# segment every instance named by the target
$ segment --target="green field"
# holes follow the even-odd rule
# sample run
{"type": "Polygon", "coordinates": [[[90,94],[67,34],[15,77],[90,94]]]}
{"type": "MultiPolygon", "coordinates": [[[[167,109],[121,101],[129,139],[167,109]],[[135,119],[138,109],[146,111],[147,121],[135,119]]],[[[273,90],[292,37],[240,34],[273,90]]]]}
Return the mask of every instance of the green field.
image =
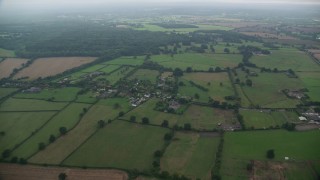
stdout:
{"type": "Polygon", "coordinates": [[[57,102],[50,102],[41,100],[27,99],[20,99],[10,98],[0,105],[0,111],[53,111],[62,109],[66,104],[67,103],[57,102]]]}
{"type": "Polygon", "coordinates": [[[304,85],[308,90],[309,91],[305,93],[309,96],[309,97],[311,101],[320,101],[320,72],[298,72],[297,74],[303,83],[304,85]]]}
{"type": "Polygon", "coordinates": [[[87,103],[91,104],[97,101],[97,99],[94,92],[90,91],[89,91],[84,94],[78,95],[76,101],[77,102],[83,103],[87,103]]]}
{"type": "Polygon", "coordinates": [[[277,50],[273,50],[271,55],[269,55],[253,56],[253,57],[250,61],[255,64],[259,67],[273,68],[277,68],[280,70],[284,70],[291,69],[295,71],[320,71],[320,67],[307,55],[306,56],[305,52],[299,51],[295,49],[281,49],[277,50]]]}
{"type": "Polygon", "coordinates": [[[18,90],[17,88],[0,88],[0,99],[1,99],[6,96],[10,95],[12,93],[18,90]]]}
{"type": "Polygon", "coordinates": [[[172,57],[169,55],[159,55],[151,56],[151,60],[165,67],[170,68],[180,68],[184,71],[187,67],[191,67],[195,70],[203,70],[207,71],[210,67],[218,67],[222,68],[231,67],[235,67],[241,62],[242,56],[238,54],[209,54],[203,53],[205,54],[197,53],[185,53],[181,54],[177,54],[172,57]]]}
{"type": "Polygon", "coordinates": [[[299,123],[298,114],[295,112],[277,111],[271,112],[273,111],[268,111],[248,110],[241,110],[240,113],[243,117],[244,119],[244,123],[247,129],[253,128],[256,129],[263,129],[271,127],[276,127],[276,126],[280,127],[287,122],[292,123],[299,123]]]}
{"type": "Polygon", "coordinates": [[[99,70],[101,72],[110,73],[118,69],[119,68],[121,67],[118,65],[109,65],[99,70]]]}
{"type": "Polygon", "coordinates": [[[25,93],[21,92],[21,93],[15,95],[14,97],[18,98],[37,99],[47,100],[50,99],[53,101],[70,101],[74,100],[77,94],[80,90],[80,88],[72,87],[64,87],[66,88],[52,89],[44,89],[40,91],[42,92],[36,93],[25,93]]]}
{"type": "MultiPolygon", "coordinates": [[[[226,96],[232,96],[235,94],[227,73],[223,72],[225,73],[185,73],[181,78],[184,80],[188,81],[192,81],[197,84],[208,89],[208,92],[203,92],[200,94],[206,93],[207,95],[203,100],[205,101],[203,102],[208,102],[208,96],[214,99],[214,100],[225,101],[224,98],[226,96]]],[[[199,92],[200,91],[194,92],[188,88],[184,88],[181,90],[179,90],[179,93],[183,95],[187,95],[193,97],[195,93],[199,92]]],[[[190,87],[191,83],[188,83],[190,88],[195,89],[195,87],[190,87]]]]}
{"type": "Polygon", "coordinates": [[[123,56],[125,57],[122,57],[109,61],[103,64],[118,65],[135,65],[135,66],[143,64],[145,57],[143,56],[137,56],[136,60],[134,57],[123,56]]]}
{"type": "Polygon", "coordinates": [[[99,71],[105,67],[107,65],[100,64],[96,64],[98,65],[94,65],[89,67],[82,70],[80,71],[84,73],[89,73],[99,71]]]}
{"type": "Polygon", "coordinates": [[[120,121],[115,121],[98,131],[94,136],[93,136],[67,159],[62,163],[65,165],[74,165],[92,167],[112,167],[128,169],[146,170],[151,169],[153,160],[153,153],[157,150],[163,149],[164,144],[163,135],[170,130],[162,128],[149,126],[143,126],[120,121]]]}
{"type": "Polygon", "coordinates": [[[85,104],[75,103],[73,103],[63,110],[56,116],[52,119],[38,132],[25,142],[19,148],[12,153],[18,157],[22,157],[27,158],[38,151],[38,145],[39,143],[43,143],[46,145],[50,144],[49,143],[49,139],[50,135],[54,135],[57,139],[60,135],[59,130],[60,127],[66,127],[68,131],[69,130],[73,128],[78,122],[80,119],[80,113],[84,112],[83,111],[83,108],[88,108],[89,106],[85,104]]]}
{"type": "Polygon", "coordinates": [[[0,48],[0,57],[15,57],[15,52],[13,51],[0,48]]]}
{"type": "Polygon", "coordinates": [[[197,24],[198,28],[164,28],[156,25],[150,24],[142,24],[145,26],[141,28],[133,28],[136,30],[156,31],[167,32],[167,31],[184,32],[182,33],[192,32],[200,30],[224,30],[229,31],[227,30],[232,30],[233,28],[226,27],[220,26],[209,25],[201,24],[197,24]]]}
{"type": "Polygon", "coordinates": [[[195,86],[194,86],[188,81],[182,78],[178,81],[181,82],[185,85],[183,86],[179,86],[179,87],[178,91],[179,95],[191,97],[193,98],[193,101],[199,102],[203,102],[207,103],[208,102],[210,97],[208,93],[209,92],[204,91],[200,89],[195,86]],[[200,97],[197,99],[194,97],[196,93],[200,97]]]}
{"type": "Polygon", "coordinates": [[[45,123],[54,113],[55,112],[1,112],[0,115],[0,132],[4,132],[6,134],[0,136],[1,143],[0,144],[0,152],[3,152],[4,149],[11,149],[15,147],[16,145],[20,143],[28,137],[45,123]]]}
{"type": "Polygon", "coordinates": [[[156,83],[157,78],[159,75],[159,71],[146,69],[140,69],[136,71],[133,75],[129,77],[129,79],[133,79],[149,81],[154,84],[156,83]]]}
{"type": "Polygon", "coordinates": [[[121,68],[114,72],[108,75],[99,76],[94,79],[94,81],[100,81],[101,83],[105,83],[110,85],[114,85],[116,83],[122,78],[126,76],[129,72],[133,70],[133,68],[131,67],[121,67],[121,68]]]}
{"type": "Polygon", "coordinates": [[[190,105],[186,111],[181,115],[166,113],[154,110],[156,103],[160,100],[156,99],[151,99],[128,113],[122,118],[129,120],[131,116],[135,116],[139,123],[143,117],[148,117],[150,120],[150,124],[161,125],[164,119],[169,121],[170,128],[176,124],[179,126],[183,127],[185,123],[190,123],[193,128],[200,130],[210,130],[214,129],[219,128],[218,124],[220,123],[223,125],[236,125],[236,120],[232,111],[223,110],[200,106],[194,105],[190,105]]]}
{"type": "Polygon", "coordinates": [[[267,160],[266,155],[266,151],[270,149],[274,149],[276,161],[284,161],[284,157],[288,157],[293,160],[299,161],[304,160],[320,160],[320,146],[317,146],[320,135],[320,131],[296,132],[290,132],[283,130],[270,130],[266,131],[237,132],[231,132],[225,133],[222,162],[221,173],[227,179],[248,179],[248,174],[246,170],[246,165],[252,160],[267,160]]]}
{"type": "Polygon", "coordinates": [[[126,99],[120,98],[111,98],[104,100],[100,100],[97,104],[93,105],[83,117],[80,121],[75,128],[70,131],[64,136],[58,139],[53,143],[46,147],[46,149],[36,154],[35,156],[31,157],[30,162],[40,163],[59,164],[71,153],[89,137],[98,129],[98,121],[103,119],[106,123],[109,119],[113,119],[117,117],[120,111],[127,111],[128,103],[126,99]],[[120,106],[118,108],[114,108],[114,103],[119,103],[120,106]]]}
{"type": "MultiPolygon", "coordinates": [[[[241,92],[244,93],[254,105],[258,105],[262,107],[269,108],[293,108],[300,103],[298,99],[291,99],[287,98],[285,94],[281,91],[284,89],[290,89],[294,90],[296,89],[300,89],[304,87],[301,80],[297,78],[291,78],[287,77],[284,73],[259,73],[257,77],[249,77],[253,83],[252,87],[247,86],[243,86],[240,88],[244,91],[241,92]]],[[[246,82],[245,73],[241,71],[238,71],[238,75],[233,78],[239,78],[242,82],[246,82]]]]}
{"type": "Polygon", "coordinates": [[[211,170],[213,166],[215,160],[215,156],[217,148],[219,141],[219,137],[206,137],[199,134],[193,133],[186,133],[176,132],[174,138],[174,139],[171,143],[167,148],[161,160],[161,170],[167,171],[171,173],[175,173],[182,174],[193,179],[199,178],[204,179],[211,179],[211,170]]]}

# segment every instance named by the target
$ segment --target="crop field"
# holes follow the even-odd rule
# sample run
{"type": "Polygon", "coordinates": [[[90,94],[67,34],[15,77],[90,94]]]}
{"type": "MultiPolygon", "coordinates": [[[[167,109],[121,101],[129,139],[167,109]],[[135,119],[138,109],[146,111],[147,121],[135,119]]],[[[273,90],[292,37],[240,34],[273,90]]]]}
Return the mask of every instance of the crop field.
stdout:
{"type": "Polygon", "coordinates": [[[320,71],[320,67],[307,55],[304,52],[293,49],[281,49],[279,50],[273,50],[271,55],[268,55],[254,56],[250,61],[255,64],[259,67],[272,68],[277,68],[280,70],[286,70],[291,69],[295,71],[320,71]]]}
{"type": "Polygon", "coordinates": [[[40,91],[42,92],[36,93],[20,93],[15,95],[14,97],[17,98],[33,99],[37,99],[48,100],[49,99],[53,101],[72,101],[76,96],[80,88],[70,87],[64,87],[66,88],[52,89],[44,89],[40,91]]]}
{"type": "Polygon", "coordinates": [[[65,71],[91,62],[95,60],[97,58],[93,57],[58,57],[54,58],[44,58],[36,59],[31,65],[24,69],[14,76],[15,79],[23,77],[27,77],[32,80],[41,77],[45,77],[52,76],[58,74],[59,74],[65,71]]]}
{"type": "Polygon", "coordinates": [[[290,159],[298,161],[311,160],[320,160],[320,146],[314,146],[320,137],[320,131],[296,132],[290,132],[283,130],[270,130],[268,131],[235,132],[229,132],[225,134],[222,162],[221,173],[227,179],[235,179],[240,178],[244,179],[248,177],[248,174],[246,170],[246,165],[252,160],[260,160],[264,161],[267,160],[266,155],[266,151],[270,149],[274,149],[276,161],[284,161],[285,156],[290,158],[290,159]]]}
{"type": "Polygon", "coordinates": [[[130,65],[137,66],[143,64],[145,57],[143,56],[137,56],[136,58],[132,57],[124,56],[125,57],[121,57],[104,63],[104,64],[117,65],[130,65]]]}
{"type": "Polygon", "coordinates": [[[19,89],[15,88],[0,88],[0,99],[1,99],[11,94],[12,93],[17,91],[19,89]]]}
{"type": "Polygon", "coordinates": [[[131,79],[144,80],[149,81],[154,84],[156,83],[157,78],[159,75],[159,71],[153,70],[144,69],[140,69],[137,71],[131,76],[128,78],[131,79]]]}
{"type": "MultiPolygon", "coordinates": [[[[285,74],[281,73],[259,73],[257,77],[249,77],[253,83],[252,87],[246,86],[241,86],[242,91],[249,99],[254,105],[260,105],[261,107],[272,108],[292,108],[299,104],[299,100],[295,99],[290,99],[286,97],[282,90],[287,89],[293,90],[300,89],[304,87],[301,80],[297,78],[288,78],[285,74]]],[[[241,72],[234,78],[241,78],[241,82],[245,82],[245,79],[240,77],[245,75],[241,72]]]]}
{"type": "Polygon", "coordinates": [[[320,101],[320,72],[298,72],[297,74],[303,83],[304,85],[308,90],[309,91],[305,93],[309,96],[309,97],[311,101],[320,101]]]}
{"type": "Polygon", "coordinates": [[[100,100],[97,104],[93,105],[83,117],[77,125],[65,135],[58,139],[53,143],[48,146],[43,150],[39,152],[34,156],[30,158],[30,162],[38,163],[43,162],[51,164],[59,164],[75,150],[88,138],[98,129],[98,121],[103,120],[107,122],[109,119],[113,119],[117,117],[120,111],[125,111],[129,110],[125,108],[129,107],[125,104],[122,104],[122,102],[128,103],[127,101],[121,98],[111,98],[106,100],[100,100]],[[119,103],[119,107],[115,109],[114,107],[114,103],[119,103]]]}
{"type": "Polygon", "coordinates": [[[5,50],[7,49],[0,48],[0,57],[15,57],[15,52],[10,50],[5,50]]]}
{"type": "Polygon", "coordinates": [[[211,179],[211,170],[213,166],[215,159],[215,155],[219,141],[219,137],[208,137],[195,133],[187,133],[177,132],[174,136],[173,141],[166,149],[165,153],[161,160],[161,170],[167,171],[173,173],[183,174],[193,179],[199,178],[204,179],[211,179]]]}
{"type": "MultiPolygon", "coordinates": [[[[224,97],[226,96],[230,96],[234,95],[234,90],[232,87],[229,77],[227,73],[185,73],[182,79],[189,81],[192,81],[197,84],[208,89],[208,92],[206,92],[209,96],[215,100],[224,101],[224,97]]],[[[191,94],[192,97],[195,94],[191,94]]],[[[183,91],[180,93],[184,94],[183,91]]],[[[208,98],[207,101],[205,102],[208,102],[208,98]]]]}
{"type": "Polygon", "coordinates": [[[126,172],[118,170],[100,169],[85,169],[65,167],[44,167],[31,165],[27,165],[23,166],[14,164],[0,164],[0,174],[3,179],[7,179],[18,180],[18,179],[31,180],[43,179],[50,180],[56,180],[61,172],[65,172],[69,180],[86,180],[90,179],[99,180],[103,180],[107,179],[112,180],[127,180],[128,176],[126,172]]]}
{"type": "Polygon", "coordinates": [[[151,56],[151,60],[158,63],[163,66],[169,68],[180,68],[184,70],[188,67],[192,67],[192,69],[197,70],[206,70],[206,71],[211,67],[219,67],[223,68],[230,67],[235,67],[241,62],[242,56],[238,54],[210,54],[190,53],[186,53],[182,54],[177,54],[172,57],[168,55],[159,55],[151,56]]]}
{"type": "Polygon", "coordinates": [[[272,111],[244,110],[243,110],[239,112],[243,117],[246,128],[263,129],[271,127],[276,127],[276,126],[280,127],[285,123],[287,122],[292,123],[299,123],[299,121],[298,116],[296,112],[276,111],[272,112],[272,111]]]}
{"type": "Polygon", "coordinates": [[[10,75],[13,71],[15,69],[21,68],[24,63],[28,62],[28,59],[14,58],[8,58],[0,62],[0,79],[9,77],[10,75]]]}
{"type": "Polygon", "coordinates": [[[47,124],[36,133],[29,139],[23,143],[20,147],[13,152],[13,154],[19,157],[22,157],[27,158],[34,154],[39,150],[38,148],[38,144],[43,142],[46,146],[50,144],[49,141],[49,137],[52,135],[57,138],[60,136],[59,128],[64,127],[68,130],[72,129],[79,121],[81,117],[80,114],[84,112],[83,109],[88,107],[90,106],[86,104],[74,103],[68,106],[51,119],[47,124]]]}
{"type": "Polygon", "coordinates": [[[41,100],[29,99],[22,99],[10,98],[0,105],[0,111],[13,111],[11,112],[20,111],[56,111],[62,109],[66,104],[67,103],[57,102],[50,102],[41,100]]]}
{"type": "Polygon", "coordinates": [[[119,168],[146,170],[151,169],[153,160],[153,154],[155,151],[163,148],[165,142],[163,138],[165,133],[169,132],[170,130],[162,128],[149,126],[148,127],[130,123],[121,121],[114,121],[96,133],[84,144],[78,149],[68,158],[62,163],[66,165],[80,165],[90,167],[107,167],[111,166],[119,168]],[[99,146],[99,148],[95,147],[99,146]]]}
{"type": "Polygon", "coordinates": [[[1,136],[0,151],[2,152],[6,149],[12,149],[28,137],[45,123],[52,115],[53,117],[54,112],[1,112],[0,115],[0,132],[4,132],[5,134],[1,136]]]}

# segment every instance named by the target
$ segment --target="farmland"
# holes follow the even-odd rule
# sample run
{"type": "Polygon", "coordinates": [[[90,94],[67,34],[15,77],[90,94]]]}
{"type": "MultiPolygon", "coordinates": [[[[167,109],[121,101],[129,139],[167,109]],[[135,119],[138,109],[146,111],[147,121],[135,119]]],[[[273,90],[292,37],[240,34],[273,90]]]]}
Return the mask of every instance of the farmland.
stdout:
{"type": "Polygon", "coordinates": [[[26,77],[32,80],[41,77],[46,77],[58,74],[70,69],[89,63],[95,60],[97,58],[91,57],[64,57],[62,58],[44,58],[36,59],[32,64],[15,75],[15,78],[19,78],[26,77]]]}
{"type": "Polygon", "coordinates": [[[276,8],[270,3],[246,4],[239,6],[234,3],[227,9],[223,2],[217,4],[212,2],[167,3],[163,2],[156,3],[118,2],[107,7],[103,2],[95,3],[84,1],[71,7],[74,2],[69,2],[62,8],[53,12],[54,6],[37,13],[47,2],[40,5],[34,0],[34,13],[25,9],[32,7],[27,2],[19,7],[20,12],[9,7],[23,2],[0,4],[0,179],[57,179],[61,180],[76,179],[194,180],[255,179],[319,179],[320,169],[320,78],[319,39],[320,35],[319,6],[306,3],[300,7],[298,1],[289,5],[285,2],[276,8]]]}
{"type": "Polygon", "coordinates": [[[28,62],[28,59],[14,58],[8,58],[3,61],[0,62],[0,79],[5,78],[10,76],[14,69],[16,69],[21,68],[24,63],[28,62]]]}
{"type": "Polygon", "coordinates": [[[195,178],[208,179],[210,178],[210,171],[212,167],[212,163],[215,159],[215,155],[219,138],[220,137],[210,137],[202,136],[198,134],[194,133],[176,133],[174,137],[174,141],[167,148],[165,153],[161,161],[161,169],[170,172],[176,172],[180,174],[184,174],[189,177],[195,178]],[[210,153],[207,152],[208,149],[211,149],[210,153]]]}

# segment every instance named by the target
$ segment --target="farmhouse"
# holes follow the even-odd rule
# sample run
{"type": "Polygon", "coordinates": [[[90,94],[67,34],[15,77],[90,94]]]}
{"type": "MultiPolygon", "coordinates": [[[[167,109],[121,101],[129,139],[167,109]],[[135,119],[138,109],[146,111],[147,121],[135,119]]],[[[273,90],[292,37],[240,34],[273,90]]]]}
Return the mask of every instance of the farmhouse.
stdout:
{"type": "Polygon", "coordinates": [[[180,106],[180,103],[177,102],[173,100],[174,101],[170,101],[169,104],[169,108],[176,110],[180,108],[181,104],[180,106]]]}
{"type": "Polygon", "coordinates": [[[320,117],[319,113],[302,113],[302,115],[306,117],[308,120],[313,121],[320,121],[320,117]]]}
{"type": "Polygon", "coordinates": [[[284,90],[284,92],[288,97],[297,99],[301,99],[306,97],[306,96],[302,90],[284,90]]]}

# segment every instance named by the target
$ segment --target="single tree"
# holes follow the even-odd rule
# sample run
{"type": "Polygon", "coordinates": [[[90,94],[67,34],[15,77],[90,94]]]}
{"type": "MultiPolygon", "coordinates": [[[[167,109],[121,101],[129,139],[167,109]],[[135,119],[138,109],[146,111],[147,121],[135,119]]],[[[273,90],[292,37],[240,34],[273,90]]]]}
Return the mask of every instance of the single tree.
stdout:
{"type": "Polygon", "coordinates": [[[275,155],[274,151],[275,150],[271,149],[267,151],[266,155],[268,159],[274,159],[275,155]]]}
{"type": "Polygon", "coordinates": [[[136,120],[136,116],[131,116],[130,119],[131,122],[135,122],[136,120]]]}
{"type": "Polygon", "coordinates": [[[149,118],[145,117],[142,118],[142,123],[145,124],[149,124],[149,118]]]}
{"type": "Polygon", "coordinates": [[[168,120],[163,120],[162,124],[160,125],[163,127],[168,127],[169,125],[169,124],[168,120]]]}
{"type": "Polygon", "coordinates": [[[53,143],[56,139],[56,137],[55,136],[51,134],[49,138],[49,143],[53,143]]]}
{"type": "Polygon", "coordinates": [[[191,124],[189,123],[185,123],[184,126],[184,130],[191,130],[191,124]]]}
{"type": "Polygon", "coordinates": [[[67,132],[67,128],[65,127],[61,127],[60,126],[59,131],[61,135],[65,135],[67,132]]]}
{"type": "Polygon", "coordinates": [[[103,128],[105,125],[105,121],[103,120],[99,120],[98,122],[98,126],[99,128],[103,128]]]}
{"type": "Polygon", "coordinates": [[[38,144],[38,149],[40,150],[44,150],[46,146],[44,146],[46,145],[42,142],[38,144]]]}
{"type": "Polygon", "coordinates": [[[58,177],[59,179],[60,180],[65,180],[67,177],[66,173],[60,173],[58,177]]]}

